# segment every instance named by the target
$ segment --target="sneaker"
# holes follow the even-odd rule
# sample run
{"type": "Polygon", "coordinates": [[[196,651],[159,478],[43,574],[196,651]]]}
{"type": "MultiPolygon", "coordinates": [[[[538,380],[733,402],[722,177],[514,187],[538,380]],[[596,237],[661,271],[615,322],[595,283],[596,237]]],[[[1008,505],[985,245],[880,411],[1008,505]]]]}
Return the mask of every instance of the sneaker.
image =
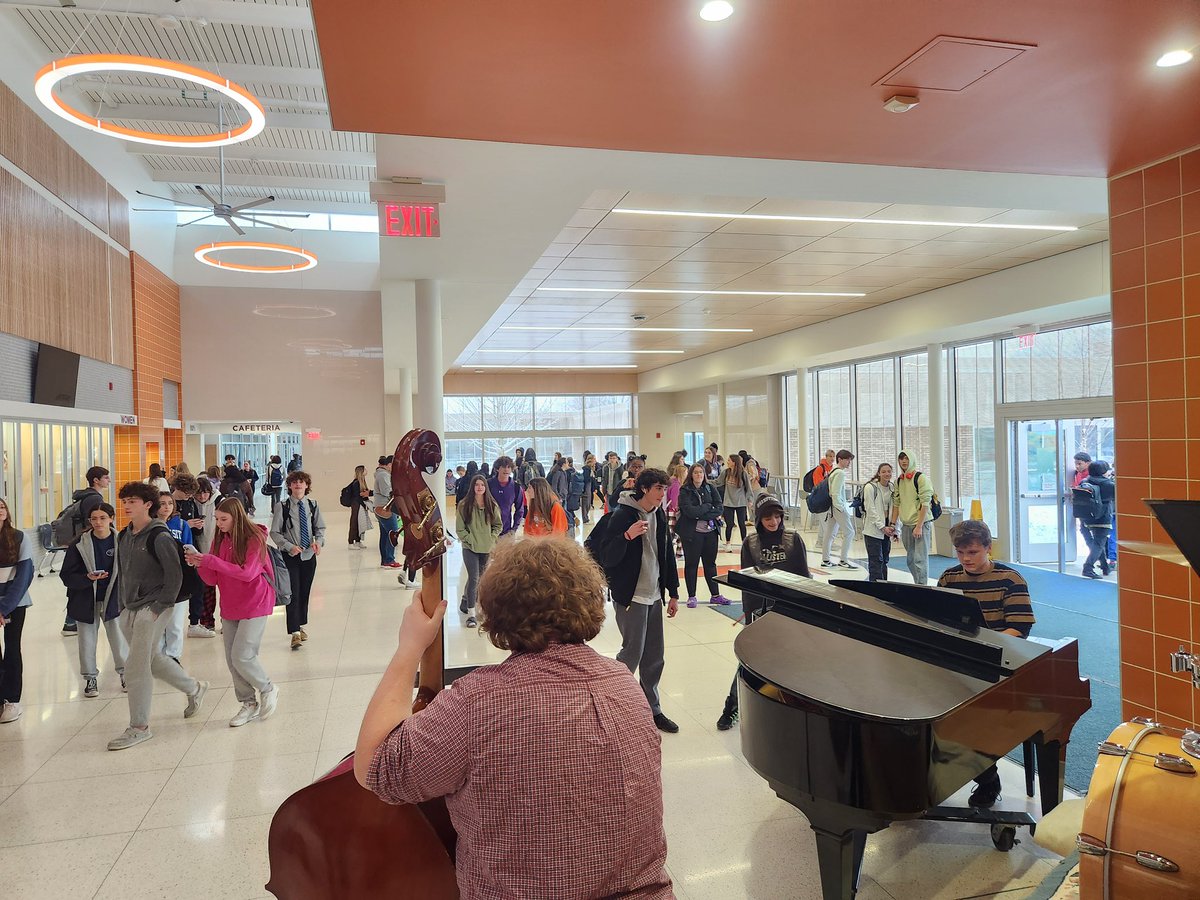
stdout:
{"type": "Polygon", "coordinates": [[[686,604],[687,608],[696,608],[698,605],[698,598],[694,596],[690,596],[687,600],[686,604]]]}
{"type": "Polygon", "coordinates": [[[308,637],[306,632],[302,627],[299,631],[300,638],[302,642],[308,641],[308,637]]]}
{"type": "Polygon", "coordinates": [[[108,750],[113,751],[127,749],[152,738],[153,736],[149,729],[136,729],[129,726],[122,735],[110,741],[107,746],[108,750]]]}
{"type": "Polygon", "coordinates": [[[1086,569],[1081,573],[1084,577],[1092,579],[1098,579],[1103,577],[1093,570],[1086,569]]]}
{"type": "Polygon", "coordinates": [[[122,692],[126,693],[128,691],[124,672],[123,671],[119,673],[121,688],[122,692]]]}
{"type": "Polygon", "coordinates": [[[739,717],[739,711],[736,709],[731,710],[727,706],[717,721],[717,726],[718,730],[725,731],[730,730],[737,721],[739,717]]]}
{"type": "Polygon", "coordinates": [[[22,716],[22,709],[19,702],[11,702],[5,701],[0,708],[0,723],[9,723],[17,721],[22,716]]]}
{"type": "Polygon", "coordinates": [[[831,560],[823,559],[821,563],[821,568],[834,568],[834,565],[831,560]]]}
{"type": "Polygon", "coordinates": [[[290,646],[291,650],[295,651],[301,648],[302,641],[299,632],[291,634],[290,646]]]}
{"type": "Polygon", "coordinates": [[[419,584],[416,580],[408,578],[405,574],[398,577],[398,582],[407,589],[415,589],[419,587],[419,584]]]}
{"type": "Polygon", "coordinates": [[[837,566],[840,568],[853,569],[859,568],[853,564],[849,563],[844,560],[837,562],[837,566]]]}
{"type": "Polygon", "coordinates": [[[460,613],[464,615],[468,613],[469,609],[467,605],[465,596],[460,600],[459,609],[460,613]]]}
{"type": "Polygon", "coordinates": [[[209,629],[200,623],[190,625],[187,631],[187,637],[192,638],[215,638],[215,631],[209,629]]]}
{"type": "Polygon", "coordinates": [[[265,720],[272,716],[276,711],[279,695],[279,689],[277,685],[272,685],[271,690],[260,693],[260,708],[259,719],[265,720]]]}
{"type": "Polygon", "coordinates": [[[380,567],[387,568],[401,568],[402,564],[395,561],[387,563],[382,563],[380,567]]]}
{"type": "Polygon", "coordinates": [[[475,628],[479,625],[476,618],[473,614],[466,619],[465,627],[470,628],[475,628]]]}
{"type": "Polygon", "coordinates": [[[978,809],[987,809],[992,807],[1000,797],[1001,789],[1001,782],[998,777],[994,781],[976,785],[968,799],[969,806],[978,809]]]}
{"type": "Polygon", "coordinates": [[[78,636],[78,627],[76,622],[65,622],[60,633],[64,636],[78,636]]]}
{"type": "Polygon", "coordinates": [[[240,710],[229,720],[229,727],[234,728],[243,726],[253,719],[258,717],[259,713],[259,707],[257,702],[253,701],[247,701],[242,703],[240,710]]]}
{"type": "Polygon", "coordinates": [[[653,719],[656,726],[659,730],[668,733],[677,733],[679,730],[679,726],[661,712],[654,715],[653,719]]]}
{"type": "Polygon", "coordinates": [[[184,718],[190,718],[194,717],[201,707],[205,696],[209,688],[209,681],[197,681],[197,689],[195,693],[188,696],[188,703],[184,712],[184,718]]]}
{"type": "Polygon", "coordinates": [[[728,553],[732,552],[732,546],[730,542],[726,541],[724,545],[723,552],[728,553]]]}
{"type": "Polygon", "coordinates": [[[710,599],[709,603],[713,605],[728,606],[731,604],[731,600],[721,595],[716,595],[711,598],[710,599]]]}
{"type": "Polygon", "coordinates": [[[87,698],[95,698],[99,696],[98,685],[98,681],[96,676],[85,676],[85,685],[83,697],[87,698]]]}

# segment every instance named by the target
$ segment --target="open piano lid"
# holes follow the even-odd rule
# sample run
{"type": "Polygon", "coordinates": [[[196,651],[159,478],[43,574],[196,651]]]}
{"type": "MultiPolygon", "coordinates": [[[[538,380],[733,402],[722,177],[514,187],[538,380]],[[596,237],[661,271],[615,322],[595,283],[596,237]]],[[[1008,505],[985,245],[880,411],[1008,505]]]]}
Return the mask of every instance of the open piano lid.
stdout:
{"type": "Polygon", "coordinates": [[[1149,507],[1174,543],[1175,549],[1164,545],[1136,542],[1117,542],[1127,548],[1150,556],[1182,564],[1190,564],[1193,570],[1200,576],[1200,501],[1188,500],[1164,500],[1148,499],[1143,501],[1149,507]]]}

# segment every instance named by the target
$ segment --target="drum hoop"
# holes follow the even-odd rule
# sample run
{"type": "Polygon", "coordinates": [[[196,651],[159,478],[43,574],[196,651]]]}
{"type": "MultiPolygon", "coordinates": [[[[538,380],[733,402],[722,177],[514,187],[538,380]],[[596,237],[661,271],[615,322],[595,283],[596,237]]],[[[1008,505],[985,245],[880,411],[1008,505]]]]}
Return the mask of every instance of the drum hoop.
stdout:
{"type": "MultiPolygon", "coordinates": [[[[1120,793],[1124,786],[1124,773],[1133,756],[1132,752],[1136,749],[1142,739],[1151,735],[1162,733],[1159,726],[1146,724],[1127,744],[1128,753],[1121,759],[1114,781],[1114,786],[1110,799],[1108,819],[1104,838],[1106,847],[1112,846],[1116,812],[1120,793]]],[[[1110,870],[1112,854],[1106,853],[1103,859],[1103,900],[1112,900],[1110,893],[1110,870]]]]}

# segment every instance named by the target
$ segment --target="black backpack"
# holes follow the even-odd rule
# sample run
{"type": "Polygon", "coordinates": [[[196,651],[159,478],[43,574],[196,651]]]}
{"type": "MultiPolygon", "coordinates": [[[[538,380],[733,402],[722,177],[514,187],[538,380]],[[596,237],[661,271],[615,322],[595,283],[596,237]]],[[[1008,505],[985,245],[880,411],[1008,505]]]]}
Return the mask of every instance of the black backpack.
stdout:
{"type": "Polygon", "coordinates": [[[1072,488],[1072,500],[1074,517],[1086,522],[1095,521],[1102,518],[1104,514],[1104,504],[1097,485],[1088,481],[1084,481],[1072,488]]]}
{"type": "MultiPolygon", "coordinates": [[[[936,493],[932,493],[930,507],[932,521],[938,519],[942,514],[942,507],[939,498],[936,493]]],[[[922,474],[919,470],[913,477],[913,482],[914,490],[919,490],[919,481],[922,474]]]]}
{"type": "MultiPolygon", "coordinates": [[[[612,521],[613,512],[610,511],[601,516],[594,524],[588,536],[584,542],[584,546],[595,562],[604,570],[604,566],[600,558],[601,550],[610,538],[609,532],[612,521]]],[[[608,580],[608,574],[605,570],[606,583],[608,580]]]]}
{"type": "MultiPolygon", "coordinates": [[[[281,504],[282,510],[282,520],[281,527],[284,532],[291,528],[291,500],[287,499],[281,504]]],[[[313,523],[315,519],[316,507],[314,503],[310,498],[307,502],[309,506],[310,539],[314,527],[313,523]]]]}
{"type": "Polygon", "coordinates": [[[804,491],[810,494],[814,491],[816,485],[815,478],[817,471],[821,468],[820,464],[806,473],[803,478],[803,487],[804,491]]]}
{"type": "Polygon", "coordinates": [[[343,507],[351,508],[359,494],[359,485],[357,481],[353,481],[341,490],[340,497],[340,502],[343,507]]]}
{"type": "Polygon", "coordinates": [[[283,475],[280,466],[272,464],[269,479],[269,483],[272,488],[277,488],[282,486],[283,480],[283,475]]]}
{"type": "MultiPolygon", "coordinates": [[[[170,531],[166,529],[166,533],[170,538],[177,552],[179,562],[183,576],[175,603],[190,601],[193,594],[199,586],[200,579],[197,570],[186,563],[183,545],[171,535],[170,531]]],[[[161,559],[158,555],[157,550],[159,535],[155,535],[151,543],[151,549],[157,561],[162,565],[161,559]]]]}
{"type": "Polygon", "coordinates": [[[860,518],[865,518],[865,495],[864,497],[865,484],[860,486],[858,490],[855,494],[850,504],[851,508],[854,512],[855,517],[860,518]]]}
{"type": "MultiPolygon", "coordinates": [[[[50,524],[53,543],[57,547],[67,547],[73,542],[88,528],[83,519],[81,503],[83,498],[73,502],[61,511],[50,524]]],[[[98,492],[91,491],[99,496],[98,492]]]]}
{"type": "Polygon", "coordinates": [[[806,501],[810,513],[819,514],[829,511],[832,507],[832,499],[829,486],[829,479],[827,478],[814,487],[808,495],[806,501]]]}

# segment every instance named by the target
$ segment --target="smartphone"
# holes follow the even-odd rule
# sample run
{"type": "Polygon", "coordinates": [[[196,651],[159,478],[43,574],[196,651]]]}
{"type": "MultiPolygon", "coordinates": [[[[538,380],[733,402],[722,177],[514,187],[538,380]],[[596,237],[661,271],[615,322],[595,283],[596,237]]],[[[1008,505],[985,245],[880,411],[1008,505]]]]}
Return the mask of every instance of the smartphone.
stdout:
{"type": "Polygon", "coordinates": [[[89,573],[91,575],[99,577],[103,576],[107,576],[107,572],[103,570],[96,570],[89,573]]]}
{"type": "Polygon", "coordinates": [[[196,547],[189,543],[182,546],[185,552],[193,554],[199,553],[196,547]]]}

